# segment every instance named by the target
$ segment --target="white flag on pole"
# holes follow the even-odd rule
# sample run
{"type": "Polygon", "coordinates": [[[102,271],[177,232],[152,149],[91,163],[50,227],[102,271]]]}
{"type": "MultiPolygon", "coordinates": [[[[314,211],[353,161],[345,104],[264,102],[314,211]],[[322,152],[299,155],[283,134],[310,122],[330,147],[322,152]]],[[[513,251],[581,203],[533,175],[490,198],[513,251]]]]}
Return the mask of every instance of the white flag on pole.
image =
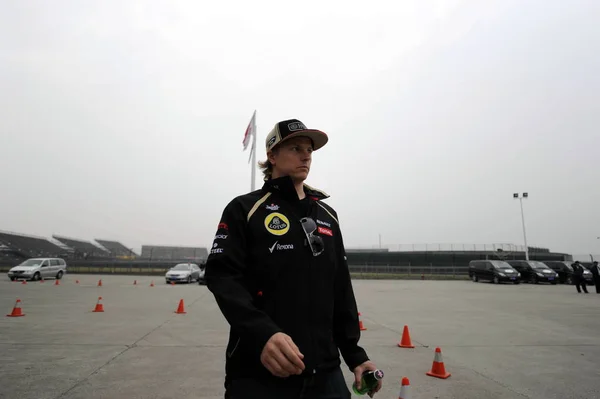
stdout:
{"type": "MultiPolygon", "coordinates": [[[[245,151],[252,140],[256,141],[256,111],[254,111],[253,115],[246,129],[243,141],[243,151],[245,151]]],[[[252,156],[252,154],[254,150],[254,144],[251,149],[250,154],[249,163],[252,156]]]]}
{"type": "Polygon", "coordinates": [[[256,111],[255,111],[249,123],[245,132],[243,143],[243,150],[245,151],[247,148],[249,144],[251,139],[256,133],[256,128],[255,121],[256,111]]]}
{"type": "Polygon", "coordinates": [[[252,163],[251,176],[251,190],[255,191],[256,157],[256,141],[257,137],[256,118],[256,110],[255,110],[249,123],[246,129],[243,141],[243,151],[245,151],[251,143],[250,155],[249,158],[248,163],[252,163]]]}

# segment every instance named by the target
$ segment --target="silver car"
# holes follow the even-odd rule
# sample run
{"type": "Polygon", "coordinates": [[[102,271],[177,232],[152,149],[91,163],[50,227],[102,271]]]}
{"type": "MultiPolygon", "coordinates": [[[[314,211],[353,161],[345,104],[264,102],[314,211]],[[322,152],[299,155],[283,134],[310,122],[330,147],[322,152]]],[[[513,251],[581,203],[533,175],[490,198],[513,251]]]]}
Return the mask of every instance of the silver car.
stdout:
{"type": "Polygon", "coordinates": [[[8,276],[12,282],[17,279],[31,280],[35,281],[43,279],[52,278],[61,279],[63,275],[67,272],[67,266],[65,261],[60,258],[31,258],[12,268],[8,272],[8,276]]]}
{"type": "Polygon", "coordinates": [[[191,263],[181,263],[169,269],[165,275],[165,279],[166,283],[177,282],[185,282],[190,283],[193,281],[198,281],[200,277],[200,268],[197,264],[191,263]]]}

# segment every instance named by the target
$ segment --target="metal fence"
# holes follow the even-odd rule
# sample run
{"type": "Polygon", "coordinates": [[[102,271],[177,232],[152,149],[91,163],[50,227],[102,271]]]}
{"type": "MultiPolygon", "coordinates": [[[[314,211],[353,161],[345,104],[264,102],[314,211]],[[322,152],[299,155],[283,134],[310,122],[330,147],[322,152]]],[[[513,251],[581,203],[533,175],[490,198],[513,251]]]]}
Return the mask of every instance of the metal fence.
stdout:
{"type": "Polygon", "coordinates": [[[450,278],[468,278],[468,266],[445,266],[423,265],[410,265],[406,266],[390,265],[379,265],[375,266],[371,265],[349,265],[350,272],[356,277],[369,278],[369,277],[378,278],[392,277],[393,278],[405,277],[410,278],[414,277],[419,278],[426,276],[434,276],[450,278]]]}
{"type": "MultiPolygon", "coordinates": [[[[464,266],[459,266],[420,265],[355,265],[349,265],[350,272],[354,278],[421,278],[425,276],[436,276],[440,278],[466,278],[468,275],[468,267],[464,266]]],[[[174,266],[177,262],[161,261],[147,262],[149,261],[125,261],[121,260],[109,261],[87,261],[82,260],[76,261],[68,262],[67,272],[73,274],[110,274],[133,275],[160,275],[165,273],[170,267],[174,266]]],[[[0,261],[0,272],[7,272],[10,268],[14,266],[14,263],[0,261]]]]}
{"type": "Polygon", "coordinates": [[[141,254],[140,258],[151,261],[156,260],[187,260],[199,262],[208,258],[208,250],[204,247],[188,247],[168,246],[164,246],[142,245],[141,254]]]}
{"type": "MultiPolygon", "coordinates": [[[[500,250],[507,252],[525,252],[525,246],[506,243],[485,243],[481,244],[471,243],[415,243],[411,244],[387,244],[382,246],[360,247],[348,247],[347,250],[360,251],[396,251],[403,252],[436,251],[473,251],[496,252],[500,250]]],[[[551,251],[547,248],[529,246],[529,252],[544,253],[551,251]]]]}

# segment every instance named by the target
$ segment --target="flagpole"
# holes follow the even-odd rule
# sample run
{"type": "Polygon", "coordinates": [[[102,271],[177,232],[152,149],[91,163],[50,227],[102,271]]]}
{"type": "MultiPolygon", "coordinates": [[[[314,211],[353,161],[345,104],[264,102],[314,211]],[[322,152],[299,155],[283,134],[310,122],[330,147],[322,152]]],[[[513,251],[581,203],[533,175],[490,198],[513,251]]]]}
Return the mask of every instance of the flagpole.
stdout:
{"type": "Polygon", "coordinates": [[[251,190],[255,192],[256,170],[257,163],[256,160],[256,143],[257,139],[256,118],[256,109],[246,129],[243,142],[244,152],[247,148],[250,140],[252,140],[250,151],[251,151],[249,161],[251,164],[251,190]]]}
{"type": "MultiPolygon", "coordinates": [[[[253,138],[253,142],[251,152],[252,150],[251,165],[251,191],[255,191],[256,173],[256,147],[257,135],[256,122],[256,118],[254,118],[254,122],[253,131],[254,131],[253,138]]],[[[256,115],[256,111],[255,109],[255,113],[256,115]]]]}

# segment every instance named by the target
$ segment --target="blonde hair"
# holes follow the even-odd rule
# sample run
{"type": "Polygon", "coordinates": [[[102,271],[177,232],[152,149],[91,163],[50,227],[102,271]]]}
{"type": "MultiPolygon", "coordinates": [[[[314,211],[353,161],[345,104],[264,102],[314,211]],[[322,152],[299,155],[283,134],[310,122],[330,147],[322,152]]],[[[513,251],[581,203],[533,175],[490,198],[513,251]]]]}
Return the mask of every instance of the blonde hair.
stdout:
{"type": "MultiPolygon", "coordinates": [[[[259,161],[258,164],[259,168],[262,169],[263,176],[263,180],[267,180],[271,179],[273,171],[273,166],[269,160],[268,158],[264,161],[259,161]]],[[[269,151],[275,154],[279,151],[279,145],[277,145],[269,151]]]]}
{"type": "Polygon", "coordinates": [[[273,167],[273,166],[268,159],[264,161],[259,161],[258,164],[259,168],[262,169],[263,176],[264,176],[263,180],[268,180],[272,177],[273,167]]]}

